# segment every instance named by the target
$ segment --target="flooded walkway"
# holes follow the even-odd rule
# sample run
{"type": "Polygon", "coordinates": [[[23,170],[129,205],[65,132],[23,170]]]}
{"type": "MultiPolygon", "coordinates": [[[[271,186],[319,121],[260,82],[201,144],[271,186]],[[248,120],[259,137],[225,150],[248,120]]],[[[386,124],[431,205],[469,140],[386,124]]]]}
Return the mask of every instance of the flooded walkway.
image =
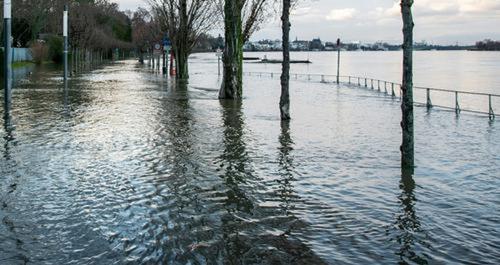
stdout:
{"type": "Polygon", "coordinates": [[[217,100],[217,75],[204,74],[204,61],[194,58],[189,87],[177,86],[129,60],[72,79],[65,94],[58,72],[35,73],[15,86],[11,127],[1,126],[0,136],[0,264],[326,264],[463,263],[495,264],[499,259],[500,161],[500,127],[474,115],[462,115],[459,119],[444,111],[426,112],[425,108],[416,108],[416,171],[414,179],[402,177],[399,167],[400,118],[399,101],[367,91],[316,83],[292,82],[291,87],[293,121],[282,124],[279,119],[279,80],[245,77],[245,98],[242,103],[217,100]]]}

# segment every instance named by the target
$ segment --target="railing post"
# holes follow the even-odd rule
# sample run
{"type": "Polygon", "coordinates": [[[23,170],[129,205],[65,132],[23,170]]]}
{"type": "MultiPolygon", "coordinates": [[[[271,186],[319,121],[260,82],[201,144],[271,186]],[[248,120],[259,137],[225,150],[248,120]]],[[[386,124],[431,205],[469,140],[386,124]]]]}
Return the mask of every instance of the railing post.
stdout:
{"type": "Polygon", "coordinates": [[[367,78],[365,78],[364,81],[365,85],[363,86],[367,87],[367,78]]]}
{"type": "Polygon", "coordinates": [[[427,104],[426,102],[427,109],[429,109],[433,107],[430,95],[430,89],[428,88],[426,89],[427,99],[427,104]]]}
{"type": "Polygon", "coordinates": [[[489,118],[491,121],[495,119],[495,116],[492,105],[492,96],[490,93],[489,98],[489,118]]]}
{"type": "Polygon", "coordinates": [[[358,86],[361,86],[360,81],[360,77],[357,78],[358,82],[358,86]]]}
{"type": "Polygon", "coordinates": [[[455,91],[455,110],[456,114],[459,114],[461,112],[458,98],[458,91],[455,91]]]}
{"type": "Polygon", "coordinates": [[[273,73],[270,73],[270,77],[273,78],[273,73]]]}
{"type": "Polygon", "coordinates": [[[387,81],[384,81],[384,89],[386,95],[388,93],[387,88],[387,81]]]}
{"type": "Polygon", "coordinates": [[[371,89],[374,89],[373,84],[373,79],[371,79],[371,89]]]}
{"type": "Polygon", "coordinates": [[[295,80],[299,79],[298,78],[297,74],[295,74],[295,80]]]}
{"type": "Polygon", "coordinates": [[[392,95],[392,97],[395,97],[396,96],[394,88],[394,83],[391,83],[392,95]]]}
{"type": "Polygon", "coordinates": [[[380,80],[377,80],[378,86],[378,90],[380,93],[381,88],[380,90],[380,80]]]}
{"type": "Polygon", "coordinates": [[[311,78],[311,75],[309,73],[308,75],[308,79],[310,82],[311,78]]]}
{"type": "Polygon", "coordinates": [[[324,75],[321,75],[321,82],[324,83],[325,83],[324,75]]]}
{"type": "Polygon", "coordinates": [[[349,79],[348,83],[351,84],[351,76],[349,76],[348,79],[349,79]]]}

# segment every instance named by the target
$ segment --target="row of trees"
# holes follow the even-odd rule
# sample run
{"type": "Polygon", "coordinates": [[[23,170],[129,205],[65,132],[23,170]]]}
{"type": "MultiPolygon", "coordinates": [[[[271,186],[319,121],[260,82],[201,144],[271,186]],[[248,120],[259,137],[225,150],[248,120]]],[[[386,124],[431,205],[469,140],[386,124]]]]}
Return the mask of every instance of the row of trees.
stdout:
{"type": "MultiPolygon", "coordinates": [[[[148,0],[161,30],[167,32],[172,41],[178,68],[177,76],[182,80],[189,78],[188,63],[188,57],[199,38],[209,30],[218,25],[219,17],[223,18],[225,37],[223,79],[219,94],[219,99],[241,99],[242,95],[243,55],[243,45],[265,20],[268,12],[272,12],[271,4],[280,3],[282,8],[281,15],[283,43],[283,60],[281,80],[281,96],[279,106],[282,120],[290,119],[289,77],[290,65],[290,57],[289,53],[290,11],[295,0],[148,0]]],[[[401,10],[403,21],[403,34],[404,38],[403,49],[402,112],[402,143],[401,147],[402,157],[402,167],[407,168],[413,168],[414,162],[413,107],[413,61],[413,23],[412,12],[413,0],[401,0],[401,10]]]]}
{"type": "MultiPolygon", "coordinates": [[[[130,13],[120,11],[117,4],[106,0],[17,0],[12,2],[12,24],[13,46],[18,47],[30,47],[40,45],[40,40],[48,41],[51,43],[62,43],[62,23],[64,5],[68,5],[70,12],[70,21],[69,25],[70,35],[70,45],[76,48],[95,50],[111,50],[115,48],[128,49],[132,48],[132,25],[130,13]]],[[[3,9],[3,0],[0,5],[3,9]]]]}
{"type": "Polygon", "coordinates": [[[488,39],[485,40],[476,42],[475,47],[475,49],[483,51],[500,51],[500,41],[495,41],[488,39]]]}
{"type": "MultiPolygon", "coordinates": [[[[189,79],[188,57],[202,36],[215,27],[223,23],[225,36],[223,79],[219,95],[219,99],[241,99],[243,87],[243,45],[250,37],[275,10],[275,4],[280,4],[282,8],[281,14],[283,39],[283,60],[281,82],[282,93],[280,101],[280,113],[283,120],[290,120],[289,77],[289,53],[290,11],[295,0],[147,0],[152,8],[150,12],[144,9],[138,9],[135,13],[119,11],[118,5],[107,0],[13,0],[13,27],[14,45],[25,46],[35,42],[42,34],[62,35],[62,11],[65,4],[70,6],[70,41],[73,47],[97,50],[125,49],[134,47],[144,53],[163,38],[163,32],[167,33],[172,42],[177,68],[177,76],[179,80],[189,79]]],[[[413,23],[411,10],[414,0],[401,0],[401,8],[403,19],[404,45],[402,94],[403,92],[402,109],[403,116],[402,120],[403,142],[401,147],[403,166],[413,166],[413,90],[412,73],[413,23]]]]}

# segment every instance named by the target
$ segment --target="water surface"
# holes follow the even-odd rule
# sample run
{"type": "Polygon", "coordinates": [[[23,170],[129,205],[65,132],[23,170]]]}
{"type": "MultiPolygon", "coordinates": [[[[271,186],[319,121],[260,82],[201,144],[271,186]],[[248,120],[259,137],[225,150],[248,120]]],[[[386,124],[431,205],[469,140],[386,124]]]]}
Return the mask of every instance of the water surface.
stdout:
{"type": "Polygon", "coordinates": [[[51,71],[22,80],[16,85],[11,123],[0,128],[0,264],[290,264],[370,264],[374,263],[455,264],[495,264],[499,261],[500,149],[500,131],[496,123],[482,116],[464,115],[457,117],[453,113],[416,108],[416,172],[413,178],[402,173],[399,167],[400,113],[398,100],[372,91],[319,83],[291,82],[293,120],[289,123],[279,122],[279,80],[246,76],[243,103],[217,100],[218,76],[208,73],[207,64],[214,65],[214,59],[201,55],[192,59],[191,83],[187,86],[175,85],[132,61],[120,62],[72,79],[66,93],[57,72],[51,71]]]}

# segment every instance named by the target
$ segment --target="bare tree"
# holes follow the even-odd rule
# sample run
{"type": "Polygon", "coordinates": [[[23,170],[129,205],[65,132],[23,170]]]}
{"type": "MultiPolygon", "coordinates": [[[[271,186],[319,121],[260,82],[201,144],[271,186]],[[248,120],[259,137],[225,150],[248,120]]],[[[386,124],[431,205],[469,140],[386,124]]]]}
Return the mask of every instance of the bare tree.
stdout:
{"type": "Polygon", "coordinates": [[[153,9],[155,17],[160,21],[162,30],[168,33],[170,39],[171,39],[177,67],[177,77],[182,80],[189,78],[188,63],[188,57],[201,35],[208,32],[214,25],[217,18],[215,4],[215,0],[147,0],[153,9]]]}
{"type": "Polygon", "coordinates": [[[402,92],[402,120],[401,124],[402,130],[402,143],[401,147],[402,159],[402,168],[414,168],[414,130],[413,107],[413,30],[414,26],[411,9],[414,2],[413,0],[401,0],[401,8],[403,23],[403,34],[404,38],[403,47],[403,69],[402,92]]]}
{"type": "Polygon", "coordinates": [[[265,19],[265,13],[271,0],[219,0],[219,9],[223,11],[224,17],[225,39],[225,46],[223,60],[224,67],[223,72],[223,80],[219,95],[219,99],[239,99],[242,97],[243,61],[243,45],[260,26],[265,19]]]}
{"type": "Polygon", "coordinates": [[[143,8],[139,8],[132,14],[132,39],[133,43],[139,54],[139,59],[140,63],[144,63],[144,53],[148,52],[151,47],[155,41],[162,37],[160,27],[158,21],[154,20],[150,12],[143,8]]]}

